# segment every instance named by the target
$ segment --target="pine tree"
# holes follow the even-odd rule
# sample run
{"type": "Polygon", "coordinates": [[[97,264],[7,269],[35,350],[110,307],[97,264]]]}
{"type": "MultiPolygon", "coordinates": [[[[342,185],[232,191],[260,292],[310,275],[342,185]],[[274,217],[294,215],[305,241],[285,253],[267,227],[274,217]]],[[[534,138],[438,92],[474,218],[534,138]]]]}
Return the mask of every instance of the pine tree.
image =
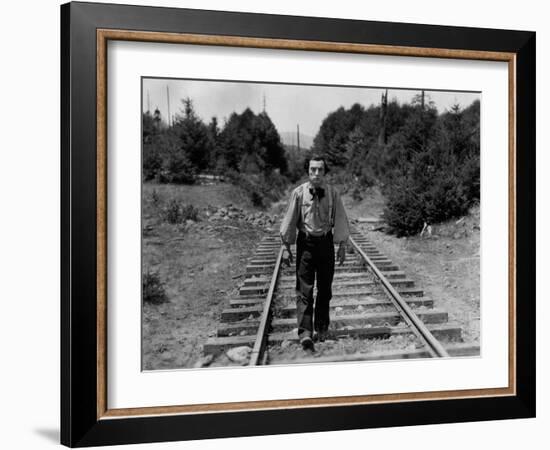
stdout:
{"type": "Polygon", "coordinates": [[[210,161],[211,143],[209,136],[207,127],[197,115],[194,110],[192,101],[189,97],[183,100],[183,114],[178,114],[174,123],[174,131],[179,140],[179,149],[185,156],[182,155],[181,160],[186,159],[194,168],[198,173],[208,167],[210,161]]]}

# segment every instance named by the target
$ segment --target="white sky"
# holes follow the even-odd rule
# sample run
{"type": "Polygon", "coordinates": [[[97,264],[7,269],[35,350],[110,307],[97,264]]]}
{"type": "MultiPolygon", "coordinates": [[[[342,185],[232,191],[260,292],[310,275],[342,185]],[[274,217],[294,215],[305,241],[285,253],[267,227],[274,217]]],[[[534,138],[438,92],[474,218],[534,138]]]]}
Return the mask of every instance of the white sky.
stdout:
{"type": "MultiPolygon", "coordinates": [[[[172,116],[181,110],[181,100],[186,97],[192,98],[196,114],[208,123],[213,116],[217,117],[220,128],[232,112],[240,113],[248,107],[257,114],[262,111],[264,94],[266,101],[266,110],[279,132],[295,132],[298,123],[301,133],[314,137],[327,114],[341,106],[348,108],[355,103],[359,103],[366,108],[372,104],[379,105],[383,88],[300,85],[244,82],[211,81],[143,78],[143,110],[147,111],[149,102],[152,113],[157,107],[166,121],[168,115],[167,96],[167,86],[170,94],[170,111],[172,116]]],[[[481,97],[481,93],[472,93],[425,90],[429,97],[435,104],[439,112],[443,112],[456,103],[465,107],[481,97]]],[[[396,89],[388,89],[388,100],[396,99],[401,103],[409,102],[419,91],[396,89]]]]}

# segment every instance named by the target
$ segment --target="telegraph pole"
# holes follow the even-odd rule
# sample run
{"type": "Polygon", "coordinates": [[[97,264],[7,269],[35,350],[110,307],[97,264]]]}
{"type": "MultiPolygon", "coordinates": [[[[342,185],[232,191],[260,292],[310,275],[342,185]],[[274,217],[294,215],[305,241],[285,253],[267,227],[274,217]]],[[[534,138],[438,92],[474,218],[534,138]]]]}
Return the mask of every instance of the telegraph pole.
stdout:
{"type": "Polygon", "coordinates": [[[300,137],[299,124],[297,124],[297,146],[299,152],[300,150],[300,137]]]}
{"type": "Polygon", "coordinates": [[[386,88],[385,93],[382,93],[380,111],[380,128],[378,140],[379,144],[382,145],[387,143],[387,132],[386,128],[387,120],[387,101],[388,91],[386,88]]]}
{"type": "Polygon", "coordinates": [[[166,88],[167,92],[167,97],[168,115],[168,125],[170,128],[171,124],[171,120],[170,105],[170,99],[169,88],[167,84],[166,88]]]}

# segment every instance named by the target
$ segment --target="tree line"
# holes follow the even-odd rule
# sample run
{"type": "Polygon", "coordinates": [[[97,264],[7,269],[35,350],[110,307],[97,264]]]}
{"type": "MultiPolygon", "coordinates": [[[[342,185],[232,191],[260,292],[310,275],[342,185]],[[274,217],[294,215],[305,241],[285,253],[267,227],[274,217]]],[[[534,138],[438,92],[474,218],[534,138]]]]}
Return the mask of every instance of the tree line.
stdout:
{"type": "Polygon", "coordinates": [[[472,204],[480,200],[480,103],[476,100],[464,110],[457,105],[441,114],[423,91],[409,103],[401,104],[395,100],[388,101],[387,91],[382,97],[380,104],[365,107],[357,103],[348,108],[341,107],[325,116],[309,152],[282,143],[278,132],[266,111],[256,114],[248,108],[240,114],[233,112],[221,127],[215,116],[206,124],[196,113],[190,98],[182,100],[182,108],[171,125],[165,122],[159,111],[143,113],[143,179],[166,183],[193,183],[199,173],[207,172],[225,176],[229,181],[242,187],[256,206],[264,206],[270,201],[277,200],[291,181],[295,182],[304,176],[303,162],[309,153],[323,154],[330,164],[333,175],[340,181],[360,191],[368,186],[379,185],[386,199],[385,220],[398,235],[411,235],[419,232],[425,224],[431,224],[464,214],[472,204]]]}
{"type": "Polygon", "coordinates": [[[229,170],[251,174],[268,173],[276,170],[283,174],[288,170],[284,147],[274,125],[266,112],[255,114],[248,108],[240,114],[233,112],[221,129],[215,116],[209,123],[204,123],[196,113],[191,99],[187,98],[183,101],[183,107],[172,124],[168,125],[163,119],[158,109],[152,114],[148,111],[143,114],[143,179],[171,183],[192,183],[198,173],[205,172],[221,174],[229,170]]]}
{"type": "Polygon", "coordinates": [[[479,201],[480,191],[480,102],[477,100],[463,110],[456,104],[448,111],[440,113],[425,93],[418,94],[410,104],[400,104],[395,100],[388,102],[386,92],[379,105],[366,108],[356,103],[348,109],[342,107],[330,113],[324,120],[314,140],[312,151],[323,154],[334,168],[360,186],[379,185],[386,199],[385,219],[392,230],[399,235],[417,234],[425,224],[435,223],[465,214],[472,204],[479,201]]]}
{"type": "Polygon", "coordinates": [[[286,177],[288,166],[284,148],[277,130],[267,113],[263,112],[256,114],[248,108],[239,114],[234,111],[220,128],[217,117],[212,117],[209,123],[205,123],[196,113],[191,99],[187,98],[182,101],[182,108],[171,124],[166,123],[157,108],[152,115],[149,111],[143,113],[143,169],[142,173],[144,181],[152,180],[162,183],[194,183],[200,173],[210,173],[216,175],[222,175],[229,181],[243,188],[255,206],[264,206],[270,201],[276,200],[288,182],[286,177]]]}

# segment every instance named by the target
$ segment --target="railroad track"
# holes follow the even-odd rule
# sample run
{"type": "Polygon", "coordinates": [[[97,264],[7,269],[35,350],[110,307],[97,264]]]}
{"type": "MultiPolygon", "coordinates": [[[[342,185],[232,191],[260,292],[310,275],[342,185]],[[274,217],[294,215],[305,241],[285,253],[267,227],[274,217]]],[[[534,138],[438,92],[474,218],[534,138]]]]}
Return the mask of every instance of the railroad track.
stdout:
{"type": "Polygon", "coordinates": [[[203,353],[216,356],[232,348],[243,347],[250,349],[248,365],[418,358],[432,358],[479,355],[479,347],[462,343],[462,328],[456,324],[450,323],[447,312],[436,308],[433,299],[424,297],[424,293],[398,266],[382,253],[360,232],[352,230],[346,261],[342,266],[336,265],[330,309],[331,322],[328,339],[324,342],[316,344],[316,353],[303,352],[299,345],[296,326],[295,293],[295,267],[282,267],[282,250],[278,235],[264,237],[246,268],[246,277],[237,297],[231,299],[229,307],[222,312],[216,336],[208,339],[203,348],[203,353]]]}

